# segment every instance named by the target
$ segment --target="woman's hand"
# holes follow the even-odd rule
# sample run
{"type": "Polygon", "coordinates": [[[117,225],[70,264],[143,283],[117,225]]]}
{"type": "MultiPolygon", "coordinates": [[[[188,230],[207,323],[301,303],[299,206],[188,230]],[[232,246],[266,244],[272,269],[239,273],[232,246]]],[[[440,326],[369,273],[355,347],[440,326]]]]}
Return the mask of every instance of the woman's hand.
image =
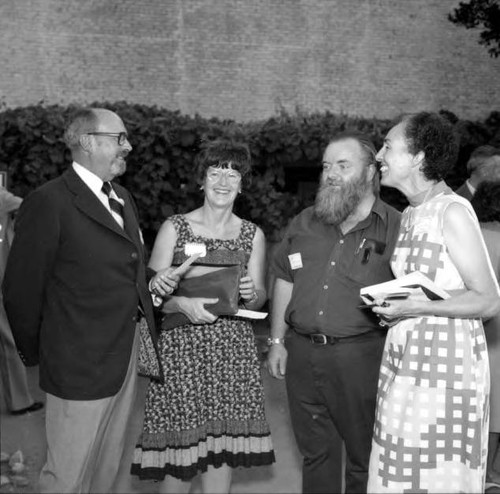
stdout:
{"type": "Polygon", "coordinates": [[[219,298],[208,298],[196,297],[192,298],[184,297],[176,297],[177,301],[178,310],[188,317],[191,323],[196,324],[209,324],[215,322],[218,317],[205,309],[205,304],[214,304],[218,302],[219,298]]]}
{"type": "Polygon", "coordinates": [[[387,299],[382,296],[376,298],[372,310],[381,320],[380,325],[385,326],[392,326],[404,318],[416,315],[416,303],[420,300],[426,299],[426,297],[416,293],[405,299],[387,299]]]}
{"type": "Polygon", "coordinates": [[[171,267],[164,269],[157,272],[150,281],[150,288],[153,293],[160,296],[164,297],[172,294],[177,287],[180,279],[179,275],[174,273],[174,268],[171,267]]]}
{"type": "Polygon", "coordinates": [[[253,279],[249,276],[245,276],[240,279],[240,283],[239,288],[240,297],[245,305],[253,303],[257,301],[259,297],[258,293],[255,286],[253,279]]]}

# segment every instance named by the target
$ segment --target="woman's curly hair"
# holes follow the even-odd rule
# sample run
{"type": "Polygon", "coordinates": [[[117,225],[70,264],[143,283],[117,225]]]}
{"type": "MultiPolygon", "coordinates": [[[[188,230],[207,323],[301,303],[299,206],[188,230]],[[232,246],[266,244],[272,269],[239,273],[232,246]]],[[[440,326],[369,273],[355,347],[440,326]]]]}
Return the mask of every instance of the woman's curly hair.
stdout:
{"type": "Polygon", "coordinates": [[[421,112],[419,113],[405,116],[400,120],[405,123],[405,135],[409,152],[414,155],[422,151],[425,155],[422,171],[425,177],[430,180],[442,180],[455,164],[458,156],[459,146],[457,135],[453,126],[447,119],[435,113],[427,112],[421,112]]]}

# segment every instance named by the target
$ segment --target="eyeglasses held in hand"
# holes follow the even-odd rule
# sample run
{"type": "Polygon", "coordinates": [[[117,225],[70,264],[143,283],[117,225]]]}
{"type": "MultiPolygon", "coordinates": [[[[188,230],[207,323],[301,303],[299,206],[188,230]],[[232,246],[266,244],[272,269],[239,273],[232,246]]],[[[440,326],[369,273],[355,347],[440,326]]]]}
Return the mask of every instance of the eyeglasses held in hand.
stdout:
{"type": "Polygon", "coordinates": [[[117,138],[118,145],[120,145],[126,144],[125,143],[128,138],[128,136],[126,132],[115,133],[99,132],[88,132],[87,135],[110,136],[109,137],[117,138]]]}

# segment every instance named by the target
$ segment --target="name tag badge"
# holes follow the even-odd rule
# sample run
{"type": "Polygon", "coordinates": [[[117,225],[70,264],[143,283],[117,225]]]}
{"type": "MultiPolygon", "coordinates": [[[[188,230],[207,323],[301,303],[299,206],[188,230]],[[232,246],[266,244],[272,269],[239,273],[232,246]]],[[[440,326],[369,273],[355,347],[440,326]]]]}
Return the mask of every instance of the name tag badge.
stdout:
{"type": "Polygon", "coordinates": [[[288,256],[290,263],[291,269],[294,270],[298,269],[303,267],[302,259],[300,253],[295,253],[288,256]]]}
{"type": "Polygon", "coordinates": [[[201,243],[191,242],[187,242],[184,247],[184,252],[186,256],[190,257],[198,253],[200,257],[205,257],[207,253],[206,246],[205,244],[201,243]]]}

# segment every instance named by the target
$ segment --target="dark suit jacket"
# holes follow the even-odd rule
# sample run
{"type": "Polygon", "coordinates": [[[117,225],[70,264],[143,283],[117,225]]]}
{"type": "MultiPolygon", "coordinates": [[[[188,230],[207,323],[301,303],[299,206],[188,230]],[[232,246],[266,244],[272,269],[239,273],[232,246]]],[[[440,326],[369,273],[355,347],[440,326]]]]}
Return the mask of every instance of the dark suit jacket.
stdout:
{"type": "Polygon", "coordinates": [[[471,200],[473,196],[466,182],[464,182],[460,187],[455,190],[455,193],[461,196],[470,201],[471,200]]]}
{"type": "Polygon", "coordinates": [[[136,208],[130,195],[122,186],[114,185],[117,195],[125,200],[124,216],[125,231],[119,226],[105,207],[71,167],[62,175],[39,188],[24,200],[17,219],[16,232],[9,257],[4,282],[5,306],[20,355],[26,366],[40,364],[40,385],[43,390],[64,399],[89,400],[112,396],[119,391],[126,375],[131,353],[139,305],[144,309],[158,356],[152,304],[146,281],[144,252],[139,229],[136,208]]]}

